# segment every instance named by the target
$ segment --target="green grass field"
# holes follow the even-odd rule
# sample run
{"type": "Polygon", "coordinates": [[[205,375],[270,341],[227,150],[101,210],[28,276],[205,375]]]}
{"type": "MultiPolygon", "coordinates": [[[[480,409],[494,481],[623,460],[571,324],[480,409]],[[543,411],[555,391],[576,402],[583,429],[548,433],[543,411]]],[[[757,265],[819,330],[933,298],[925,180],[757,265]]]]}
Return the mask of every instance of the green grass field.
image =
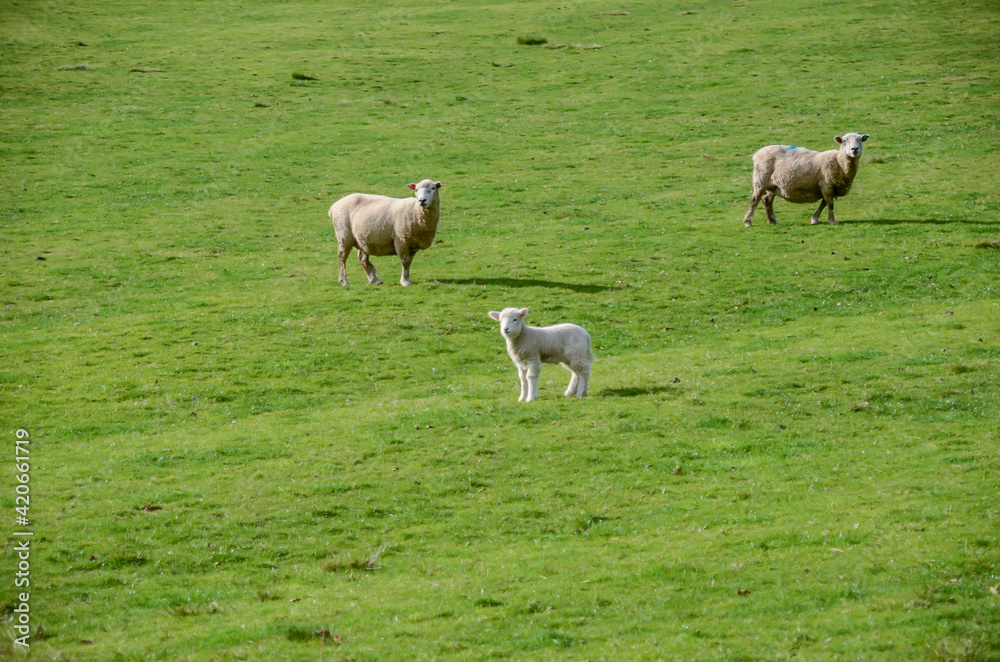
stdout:
{"type": "Polygon", "coordinates": [[[151,2],[7,0],[0,5],[0,425],[4,448],[1,659],[68,660],[1000,660],[1000,126],[1000,6],[988,0],[905,0],[901,3],[600,0],[477,3],[151,2]],[[444,182],[438,242],[413,260],[411,288],[400,287],[398,259],[373,258],[385,285],[369,286],[352,255],[348,289],[337,284],[336,241],[325,210],[354,190],[407,197],[406,184],[425,178],[444,182]],[[854,190],[837,204],[838,226],[808,224],[815,206],[775,203],[779,225],[744,226],[753,151],[772,142],[832,150],[835,134],[870,133],[854,190]],[[597,355],[587,399],[562,398],[569,375],[556,365],[543,368],[538,402],[518,403],[517,376],[489,310],[528,306],[534,325],[574,322],[590,330],[597,355]],[[17,646],[19,544],[30,531],[30,651],[17,646]],[[30,524],[16,524],[16,431],[30,434],[30,524]]]}

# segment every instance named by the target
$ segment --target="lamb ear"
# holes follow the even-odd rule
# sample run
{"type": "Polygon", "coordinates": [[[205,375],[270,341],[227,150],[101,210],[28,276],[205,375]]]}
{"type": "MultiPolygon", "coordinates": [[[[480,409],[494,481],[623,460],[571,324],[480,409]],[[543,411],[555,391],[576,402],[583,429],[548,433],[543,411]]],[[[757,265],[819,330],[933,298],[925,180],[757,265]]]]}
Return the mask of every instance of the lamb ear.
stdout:
{"type": "Polygon", "coordinates": [[[842,144],[843,142],[843,141],[842,137],[838,135],[839,136],[835,136],[835,140],[838,144],[842,144]]]}
{"type": "Polygon", "coordinates": [[[439,181],[437,182],[436,183],[436,188],[439,189],[444,185],[439,181]]]}
{"type": "Polygon", "coordinates": [[[525,308],[518,311],[521,318],[523,319],[528,315],[529,311],[529,309],[525,308]]]}
{"type": "Polygon", "coordinates": [[[864,142],[868,140],[870,136],[869,134],[863,134],[861,137],[862,142],[864,142]]]}
{"type": "Polygon", "coordinates": [[[490,311],[488,314],[490,318],[499,321],[500,317],[500,313],[496,311],[490,311]]]}
{"type": "Polygon", "coordinates": [[[410,183],[409,185],[408,183],[408,188],[411,190],[416,190],[416,184],[412,183],[410,183]]]}

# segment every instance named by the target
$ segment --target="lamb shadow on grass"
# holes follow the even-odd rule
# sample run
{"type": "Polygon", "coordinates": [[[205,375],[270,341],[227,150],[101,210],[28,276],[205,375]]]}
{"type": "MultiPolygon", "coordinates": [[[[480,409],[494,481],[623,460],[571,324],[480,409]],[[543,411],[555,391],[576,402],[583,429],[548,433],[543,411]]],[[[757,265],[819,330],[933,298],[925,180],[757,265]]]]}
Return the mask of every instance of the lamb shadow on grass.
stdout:
{"type": "Polygon", "coordinates": [[[653,387],[629,387],[617,389],[605,389],[598,394],[601,397],[634,397],[648,395],[654,395],[669,392],[677,387],[665,386],[655,386],[653,387]]]}
{"type": "Polygon", "coordinates": [[[458,285],[487,285],[513,288],[540,287],[563,289],[584,293],[596,293],[615,290],[620,288],[614,286],[586,285],[536,279],[490,278],[469,278],[467,279],[438,279],[434,281],[441,284],[458,285]]]}

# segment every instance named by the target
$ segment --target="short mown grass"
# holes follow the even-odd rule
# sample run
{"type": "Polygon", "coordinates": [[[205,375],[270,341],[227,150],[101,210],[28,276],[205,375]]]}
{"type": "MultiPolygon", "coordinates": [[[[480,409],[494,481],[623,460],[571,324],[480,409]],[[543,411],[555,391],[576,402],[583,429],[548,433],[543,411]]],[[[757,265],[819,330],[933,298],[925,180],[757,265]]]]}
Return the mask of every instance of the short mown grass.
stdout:
{"type": "MultiPolygon", "coordinates": [[[[1000,658],[998,493],[1000,160],[995,149],[1000,115],[999,10],[992,3],[913,1],[888,5],[719,2],[355,3],[347,10],[318,2],[207,2],[3,3],[0,10],[0,405],[12,476],[14,432],[31,432],[32,658],[81,660],[388,659],[993,660],[1000,658]],[[415,258],[410,289],[398,286],[398,260],[374,258],[386,286],[366,286],[355,260],[348,289],[336,282],[336,242],[325,210],[353,190],[407,196],[406,184],[426,176],[444,182],[439,242],[415,258]],[[778,225],[743,228],[753,151],[772,142],[833,149],[833,137],[849,130],[871,134],[853,192],[837,204],[839,227],[808,225],[813,206],[777,203],[778,225]],[[527,306],[536,325],[572,321],[591,331],[597,357],[587,399],[562,399],[568,372],[544,367],[538,402],[517,403],[517,376],[488,310],[527,306]]],[[[11,523],[4,554],[3,617],[17,605],[11,523]]],[[[4,479],[0,501],[14,523],[14,479],[4,479]]]]}

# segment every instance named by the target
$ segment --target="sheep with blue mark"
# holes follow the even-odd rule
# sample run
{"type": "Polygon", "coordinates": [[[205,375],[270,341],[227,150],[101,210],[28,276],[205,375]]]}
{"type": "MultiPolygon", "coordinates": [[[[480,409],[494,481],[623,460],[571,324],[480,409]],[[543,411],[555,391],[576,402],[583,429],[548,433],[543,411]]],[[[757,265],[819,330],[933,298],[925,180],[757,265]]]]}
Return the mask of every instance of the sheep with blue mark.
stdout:
{"type": "Polygon", "coordinates": [[[799,147],[783,145],[771,145],[760,149],[753,155],[753,190],[748,210],[744,218],[744,226],[751,227],[756,206],[763,200],[769,223],[777,224],[773,208],[773,202],[776,195],[791,203],[810,203],[820,201],[819,207],[811,217],[811,224],[820,224],[820,214],[825,207],[829,207],[828,220],[830,224],[837,224],[834,214],[834,199],[848,195],[859,168],[864,142],[870,138],[868,134],[848,133],[842,136],[836,136],[835,141],[840,145],[839,149],[819,152],[799,147]]]}

